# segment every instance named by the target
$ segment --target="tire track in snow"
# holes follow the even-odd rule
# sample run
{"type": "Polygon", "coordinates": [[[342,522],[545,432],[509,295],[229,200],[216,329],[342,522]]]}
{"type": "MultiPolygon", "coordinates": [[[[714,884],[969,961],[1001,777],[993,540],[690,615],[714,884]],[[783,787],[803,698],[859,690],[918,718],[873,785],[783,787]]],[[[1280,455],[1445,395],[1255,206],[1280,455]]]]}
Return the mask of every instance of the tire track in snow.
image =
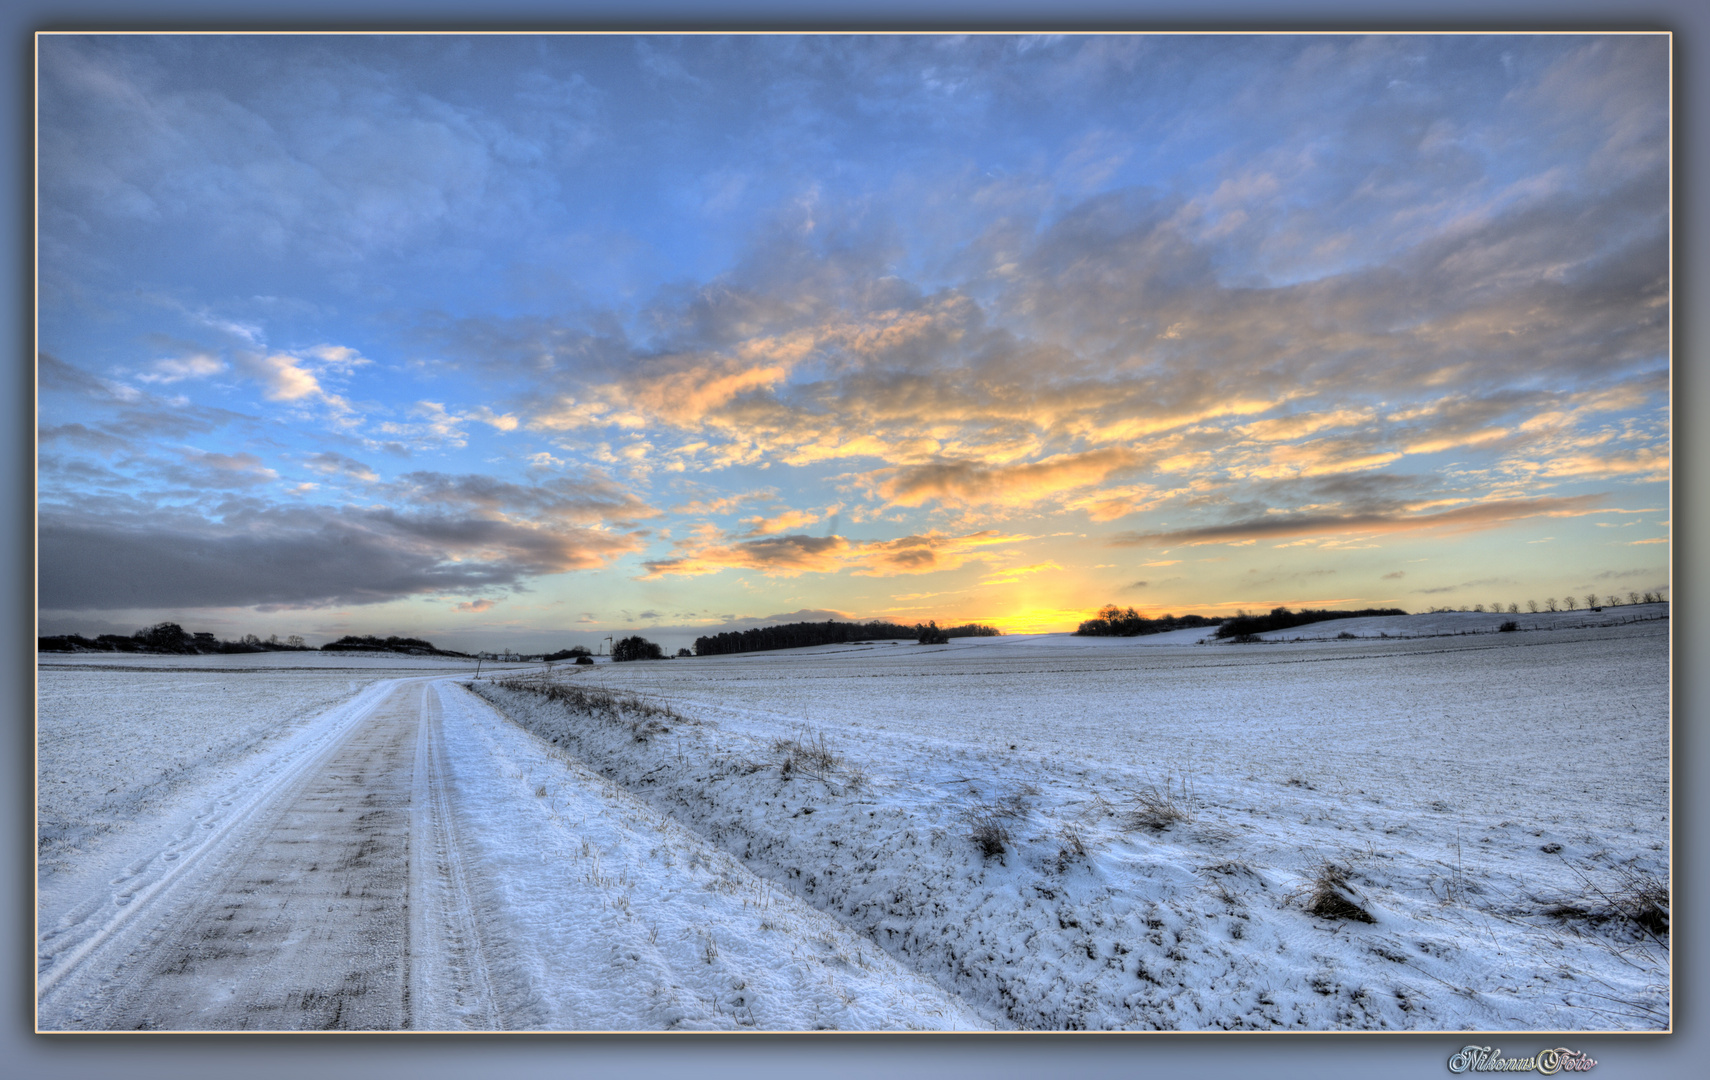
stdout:
{"type": "Polygon", "coordinates": [[[414,1027],[434,1029],[501,1030],[509,1026],[494,993],[469,877],[449,798],[440,686],[424,684],[415,769],[412,830],[421,840],[411,861],[411,993],[414,1027]]]}
{"type": "Polygon", "coordinates": [[[245,797],[217,798],[183,850],[163,850],[133,866],[148,882],[143,889],[88,901],[76,911],[111,902],[120,910],[63,954],[52,955],[45,941],[38,1021],[43,1030],[204,1030],[403,1029],[466,1014],[475,1026],[498,1027],[444,788],[435,696],[420,679],[379,683],[333,714],[286,760],[273,765],[245,797]]]}
{"type": "Polygon", "coordinates": [[[91,961],[95,954],[125,945],[186,883],[206,871],[210,856],[221,852],[235,836],[265,813],[281,793],[321,766],[343,736],[365,719],[395,686],[391,681],[369,686],[350,701],[329,712],[323,722],[312,726],[259,769],[218,792],[161,848],[132,861],[110,883],[117,891],[88,897],[61,916],[54,927],[39,934],[37,995],[40,1009],[45,1015],[61,982],[102,964],[91,961]]]}

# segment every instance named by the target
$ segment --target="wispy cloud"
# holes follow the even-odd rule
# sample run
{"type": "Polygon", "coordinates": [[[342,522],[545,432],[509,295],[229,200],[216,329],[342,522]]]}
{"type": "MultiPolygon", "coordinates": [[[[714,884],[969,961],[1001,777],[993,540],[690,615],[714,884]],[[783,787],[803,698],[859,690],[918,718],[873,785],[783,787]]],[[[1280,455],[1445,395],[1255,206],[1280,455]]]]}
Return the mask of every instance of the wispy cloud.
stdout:
{"type": "Polygon", "coordinates": [[[1344,534],[1386,534],[1421,531],[1461,532],[1488,529],[1528,518],[1572,516],[1592,512],[1600,498],[1598,496],[1543,497],[1490,502],[1425,514],[1282,515],[1218,525],[1147,534],[1132,532],[1116,533],[1109,542],[1115,546],[1176,545],[1196,546],[1213,543],[1250,543],[1257,539],[1300,535],[1333,536],[1344,534]]]}

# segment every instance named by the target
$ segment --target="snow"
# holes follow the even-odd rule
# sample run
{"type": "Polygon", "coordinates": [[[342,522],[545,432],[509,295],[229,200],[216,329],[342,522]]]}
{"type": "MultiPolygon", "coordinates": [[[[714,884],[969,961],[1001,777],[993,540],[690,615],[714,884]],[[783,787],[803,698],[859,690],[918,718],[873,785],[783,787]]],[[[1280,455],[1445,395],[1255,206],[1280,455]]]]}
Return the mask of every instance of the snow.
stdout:
{"type": "MultiPolygon", "coordinates": [[[[147,942],[124,921],[154,895],[209,896],[217,845],[234,849],[402,684],[424,685],[442,737],[432,796],[440,884],[430,902],[457,929],[459,955],[415,957],[419,1014],[446,1028],[870,1030],[950,1029],[1659,1030],[1669,1026],[1669,951],[1634,925],[1550,916],[1564,900],[1587,906],[1638,876],[1669,880],[1669,623],[1637,607],[1560,616],[1502,634],[1499,617],[1462,613],[1334,622],[1284,631],[1262,644],[1208,643],[1201,629],[1132,639],[1040,635],[955,639],[945,647],[883,642],[649,663],[525,667],[476,683],[466,663],[320,654],[42,658],[38,726],[42,854],[37,893],[43,994],[100,996],[106,976],[92,958],[147,942]],[[1345,896],[1371,914],[1370,924],[1313,914],[1314,883],[1328,861],[1346,870],[1345,896]],[[554,685],[617,695],[616,707],[577,708],[536,691],[554,685]],[[437,986],[432,973],[480,969],[481,994],[437,986]],[[1002,843],[989,855],[975,839],[983,827],[1002,843]]],[[[415,937],[444,951],[440,931],[415,937]]]]}
{"type": "Polygon", "coordinates": [[[42,654],[38,666],[38,855],[43,879],[89,856],[138,819],[155,818],[182,795],[216,782],[236,765],[273,746],[331,707],[378,680],[401,675],[473,671],[470,662],[437,658],[351,656],[307,651],[204,656],[101,654],[42,654]]]}
{"type": "Polygon", "coordinates": [[[1565,1029],[1656,1028],[1667,1024],[1667,952],[1544,916],[1551,901],[1614,888],[1624,869],[1668,878],[1667,622],[1536,633],[1168,649],[1121,639],[960,639],[945,647],[873,644],[628,665],[560,678],[637,692],[702,721],[638,743],[626,726],[575,713],[526,691],[477,686],[514,717],[776,882],[836,916],[1000,1022],[1031,1028],[1565,1029]],[[1313,876],[1325,859],[1344,865],[1374,924],[1319,920],[1305,910],[1313,876]],[[824,781],[782,776],[775,741],[818,732],[846,761],[824,781]],[[1170,788],[1191,819],[1157,831],[1130,826],[1142,793],[1170,788]],[[1014,839],[1002,856],[984,858],[969,836],[978,817],[993,817],[1014,839]]]}
{"type": "Polygon", "coordinates": [[[908,971],[864,937],[750,871],[736,860],[542,740],[530,736],[459,687],[440,691],[461,825],[490,906],[503,911],[511,928],[492,977],[515,1023],[541,1030],[971,1030],[987,1024],[931,981],[908,971]]]}

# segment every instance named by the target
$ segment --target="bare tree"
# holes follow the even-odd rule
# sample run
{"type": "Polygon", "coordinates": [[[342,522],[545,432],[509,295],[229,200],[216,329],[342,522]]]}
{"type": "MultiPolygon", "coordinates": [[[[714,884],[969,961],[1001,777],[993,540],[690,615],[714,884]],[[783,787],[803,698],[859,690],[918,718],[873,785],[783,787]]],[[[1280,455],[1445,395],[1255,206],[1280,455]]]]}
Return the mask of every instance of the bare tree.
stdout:
{"type": "Polygon", "coordinates": [[[1566,611],[1572,612],[1576,607],[1576,600],[1571,593],[1565,597],[1563,602],[1566,611]]]}
{"type": "Polygon", "coordinates": [[[1639,594],[1635,591],[1630,591],[1628,594],[1628,604],[1637,605],[1640,601],[1639,594]]]}
{"type": "Polygon", "coordinates": [[[1473,611],[1477,613],[1483,613],[1485,610],[1483,603],[1479,603],[1474,605],[1473,611]]]}
{"type": "Polygon", "coordinates": [[[1588,593],[1584,598],[1585,607],[1589,609],[1597,607],[1597,595],[1594,593],[1588,593]]]}
{"type": "Polygon", "coordinates": [[[1527,602],[1527,609],[1529,613],[1537,613],[1539,609],[1537,600],[1529,599],[1527,602]]]}
{"type": "Polygon", "coordinates": [[[1514,602],[1510,602],[1508,606],[1508,613],[1513,614],[1519,614],[1519,608],[1518,604],[1514,602]]]}

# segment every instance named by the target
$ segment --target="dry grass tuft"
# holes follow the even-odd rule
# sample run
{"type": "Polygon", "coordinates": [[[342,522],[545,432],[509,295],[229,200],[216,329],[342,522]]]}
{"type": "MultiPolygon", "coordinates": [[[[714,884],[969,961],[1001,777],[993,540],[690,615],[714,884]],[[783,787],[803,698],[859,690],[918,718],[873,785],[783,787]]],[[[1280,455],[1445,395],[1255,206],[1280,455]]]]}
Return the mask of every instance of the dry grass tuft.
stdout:
{"type": "Polygon", "coordinates": [[[798,732],[796,737],[775,740],[772,747],[774,753],[779,755],[777,765],[782,776],[803,775],[826,782],[843,761],[820,732],[798,732]]]}
{"type": "Polygon", "coordinates": [[[1358,901],[1348,884],[1349,868],[1326,859],[1316,868],[1307,898],[1307,909],[1313,914],[1323,918],[1375,923],[1375,919],[1358,901]]]}
{"type": "Polygon", "coordinates": [[[980,849],[984,857],[989,858],[1003,854],[1011,840],[1010,835],[999,817],[987,814],[978,814],[972,819],[969,837],[980,849]]]}
{"type": "Polygon", "coordinates": [[[1649,871],[1626,865],[1614,867],[1616,881],[1608,887],[1601,886],[1570,864],[1584,887],[1580,895],[1547,901],[1542,914],[1565,921],[1581,921],[1596,925],[1614,922],[1630,925],[1660,942],[1670,934],[1671,898],[1667,881],[1649,871]]]}
{"type": "Polygon", "coordinates": [[[1189,823],[1195,820],[1192,791],[1184,777],[1178,792],[1173,786],[1170,779],[1166,778],[1162,785],[1148,785],[1135,794],[1135,807],[1122,815],[1123,827],[1129,830],[1144,829],[1159,833],[1175,824],[1189,823]]]}
{"type": "Polygon", "coordinates": [[[987,858],[1003,854],[1011,842],[1011,836],[1004,824],[1004,820],[1024,817],[1029,809],[1026,800],[1028,793],[1037,794],[1037,789],[1029,785],[1002,798],[978,804],[969,809],[967,816],[970,823],[969,836],[987,858]]]}

